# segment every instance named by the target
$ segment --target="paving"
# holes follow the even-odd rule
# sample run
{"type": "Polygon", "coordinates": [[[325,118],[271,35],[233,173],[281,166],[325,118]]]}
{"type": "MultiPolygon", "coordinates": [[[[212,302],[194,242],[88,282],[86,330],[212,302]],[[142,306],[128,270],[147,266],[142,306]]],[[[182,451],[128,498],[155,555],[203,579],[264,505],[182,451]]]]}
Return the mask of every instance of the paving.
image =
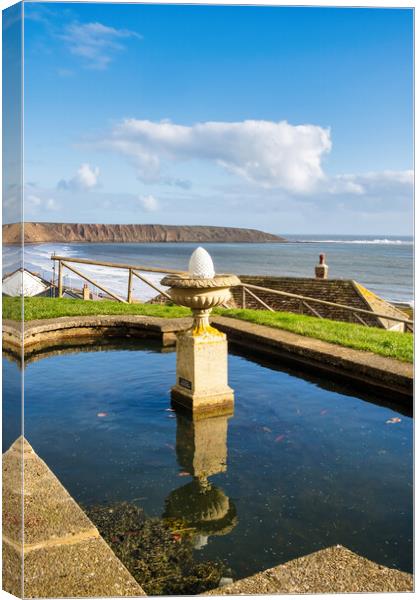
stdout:
{"type": "Polygon", "coordinates": [[[411,574],[382,566],[358,555],[343,546],[333,546],[296,559],[225,586],[211,591],[202,595],[251,595],[274,594],[304,594],[389,592],[414,592],[413,578],[411,574]]]}
{"type": "Polygon", "coordinates": [[[25,439],[21,436],[3,456],[3,588],[10,593],[28,598],[117,596],[145,596],[144,592],[101,537],[96,528],[47,466],[37,455],[25,439]],[[22,516],[24,516],[24,540],[22,534],[22,516]]]}

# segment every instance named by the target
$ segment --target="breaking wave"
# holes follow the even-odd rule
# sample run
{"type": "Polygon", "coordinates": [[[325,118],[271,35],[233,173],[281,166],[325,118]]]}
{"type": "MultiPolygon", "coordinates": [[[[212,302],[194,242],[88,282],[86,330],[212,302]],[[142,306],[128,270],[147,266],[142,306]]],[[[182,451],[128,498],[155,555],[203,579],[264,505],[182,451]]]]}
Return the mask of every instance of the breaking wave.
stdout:
{"type": "Polygon", "coordinates": [[[372,239],[368,240],[364,239],[353,240],[331,239],[319,239],[297,240],[302,242],[311,243],[320,243],[353,244],[363,244],[402,245],[413,245],[413,240],[401,240],[382,238],[377,239],[372,239]]]}
{"type": "MultiPolygon", "coordinates": [[[[35,244],[25,246],[24,255],[24,267],[30,271],[36,272],[45,279],[51,282],[53,273],[51,256],[54,252],[58,255],[76,257],[81,254],[76,248],[65,245],[35,244]]],[[[96,265],[81,264],[74,266],[79,270],[98,282],[111,291],[123,297],[127,295],[128,275],[127,270],[100,266],[96,265]]],[[[3,250],[3,274],[11,272],[20,267],[22,254],[20,249],[6,246],[3,250]]],[[[149,300],[157,296],[158,292],[136,278],[132,280],[133,298],[143,301],[149,300]]],[[[64,286],[81,289],[84,282],[76,275],[66,269],[63,275],[64,286]]],[[[164,274],[145,272],[144,275],[156,286],[161,289],[168,289],[159,284],[164,274]]]]}

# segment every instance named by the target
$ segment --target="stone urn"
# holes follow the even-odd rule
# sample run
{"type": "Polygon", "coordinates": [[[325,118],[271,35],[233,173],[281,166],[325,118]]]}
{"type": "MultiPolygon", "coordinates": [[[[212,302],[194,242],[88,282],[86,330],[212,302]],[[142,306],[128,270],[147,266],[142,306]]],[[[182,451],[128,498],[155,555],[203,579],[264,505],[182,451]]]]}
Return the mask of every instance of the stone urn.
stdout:
{"type": "Polygon", "coordinates": [[[166,276],[161,280],[161,284],[170,287],[169,294],[175,303],[190,308],[192,311],[194,320],[192,330],[192,334],[196,336],[207,335],[221,335],[219,331],[210,325],[209,318],[212,308],[225,304],[231,297],[230,287],[240,284],[240,280],[236,275],[226,274],[215,274],[212,259],[206,250],[200,247],[192,253],[189,264],[189,272],[184,275],[174,275],[166,276]]]}
{"type": "Polygon", "coordinates": [[[161,280],[161,284],[169,287],[169,294],[175,303],[190,308],[193,314],[193,323],[192,328],[177,335],[177,381],[172,390],[172,400],[195,413],[211,415],[231,414],[233,410],[233,391],[227,384],[227,344],[226,335],[210,325],[209,318],[212,308],[225,304],[231,297],[230,288],[241,283],[236,275],[215,274],[211,256],[202,248],[197,248],[191,256],[188,273],[176,276],[168,275],[161,280]]]}

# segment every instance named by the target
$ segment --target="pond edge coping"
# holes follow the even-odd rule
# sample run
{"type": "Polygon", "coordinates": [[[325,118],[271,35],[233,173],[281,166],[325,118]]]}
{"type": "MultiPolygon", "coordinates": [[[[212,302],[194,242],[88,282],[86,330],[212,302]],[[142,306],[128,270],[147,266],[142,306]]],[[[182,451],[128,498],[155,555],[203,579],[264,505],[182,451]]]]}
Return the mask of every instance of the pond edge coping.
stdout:
{"type": "MultiPolygon", "coordinates": [[[[387,395],[394,395],[406,401],[413,398],[413,364],[382,356],[366,351],[357,350],[279,329],[228,317],[213,316],[210,321],[227,335],[229,342],[270,358],[280,359],[282,363],[303,366],[308,370],[317,372],[321,376],[330,375],[387,395]]],[[[164,346],[174,346],[176,342],[176,333],[191,327],[192,318],[168,318],[139,315],[85,315],[34,320],[23,322],[3,319],[3,349],[21,350],[23,341],[25,351],[35,346],[45,347],[52,346],[67,338],[134,337],[158,337],[164,346]]]]}
{"type": "Polygon", "coordinates": [[[336,545],[302,556],[256,574],[204,593],[203,596],[228,595],[305,594],[395,592],[414,592],[414,587],[412,574],[386,567],[365,558],[340,545],[336,545]]]}
{"type": "Polygon", "coordinates": [[[49,597],[146,596],[145,592],[101,536],[92,522],[47,465],[38,455],[24,437],[20,436],[2,456],[3,494],[2,503],[3,525],[3,589],[11,594],[28,598],[49,597]]]}

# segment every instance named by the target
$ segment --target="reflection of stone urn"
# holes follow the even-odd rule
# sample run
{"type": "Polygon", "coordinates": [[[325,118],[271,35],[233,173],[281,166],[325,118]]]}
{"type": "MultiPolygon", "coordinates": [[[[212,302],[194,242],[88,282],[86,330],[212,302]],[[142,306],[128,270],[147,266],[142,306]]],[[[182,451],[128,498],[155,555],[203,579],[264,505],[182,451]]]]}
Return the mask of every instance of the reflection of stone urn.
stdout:
{"type": "Polygon", "coordinates": [[[170,493],[165,503],[165,511],[162,518],[184,521],[188,528],[193,528],[196,547],[204,545],[207,541],[208,536],[225,535],[233,530],[238,522],[236,508],[234,504],[221,489],[213,485],[204,478],[194,478],[193,481],[170,493]]]}
{"type": "Polygon", "coordinates": [[[209,476],[226,472],[227,468],[227,448],[228,416],[224,415],[215,417],[194,419],[186,415],[181,411],[177,411],[176,452],[178,464],[182,470],[187,472],[193,477],[192,481],[170,493],[165,502],[165,510],[163,517],[172,523],[181,522],[187,535],[193,534],[194,546],[198,548],[206,544],[209,536],[227,534],[234,528],[238,521],[235,505],[229,498],[222,489],[214,485],[208,480],[209,476]]]}
{"type": "Polygon", "coordinates": [[[215,274],[211,257],[203,248],[197,248],[191,257],[189,265],[189,273],[185,275],[167,276],[161,281],[162,285],[170,287],[169,294],[175,303],[192,309],[194,319],[192,333],[194,335],[204,335],[208,333],[215,335],[222,335],[219,331],[209,325],[209,318],[212,308],[226,303],[231,297],[230,288],[239,284],[240,280],[236,275],[215,274]]]}
{"type": "Polygon", "coordinates": [[[160,283],[170,288],[169,293],[175,303],[191,308],[194,317],[192,329],[178,335],[177,344],[177,382],[172,391],[173,399],[191,410],[217,413],[231,411],[233,404],[233,393],[227,384],[227,344],[225,335],[210,325],[209,318],[212,308],[225,304],[231,298],[230,287],[237,285],[241,282],[235,275],[215,274],[211,256],[202,248],[197,248],[191,256],[188,274],[176,276],[165,276],[160,283]]]}

